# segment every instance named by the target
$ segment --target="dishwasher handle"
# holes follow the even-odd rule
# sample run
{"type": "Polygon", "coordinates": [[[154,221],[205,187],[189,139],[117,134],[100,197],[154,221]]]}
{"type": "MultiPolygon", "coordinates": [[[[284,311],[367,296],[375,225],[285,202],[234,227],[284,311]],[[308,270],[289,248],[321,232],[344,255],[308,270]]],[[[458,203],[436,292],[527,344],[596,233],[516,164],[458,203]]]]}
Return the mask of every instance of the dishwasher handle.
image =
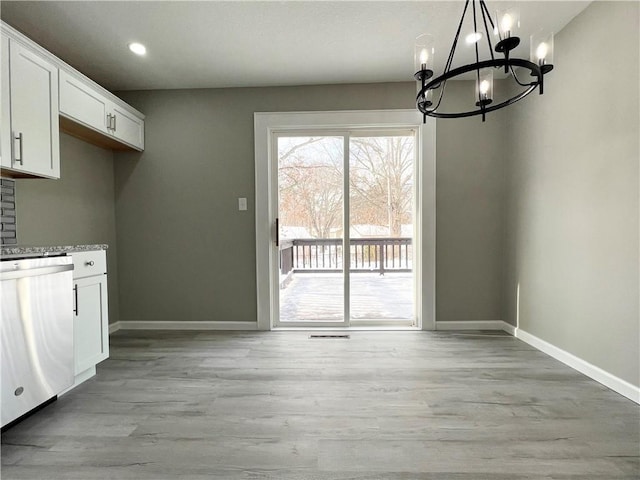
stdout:
{"type": "Polygon", "coordinates": [[[73,270],[75,265],[71,264],[66,264],[64,265],[58,265],[27,269],[19,269],[11,271],[0,272],[0,281],[30,277],[60,273],[73,270]]]}

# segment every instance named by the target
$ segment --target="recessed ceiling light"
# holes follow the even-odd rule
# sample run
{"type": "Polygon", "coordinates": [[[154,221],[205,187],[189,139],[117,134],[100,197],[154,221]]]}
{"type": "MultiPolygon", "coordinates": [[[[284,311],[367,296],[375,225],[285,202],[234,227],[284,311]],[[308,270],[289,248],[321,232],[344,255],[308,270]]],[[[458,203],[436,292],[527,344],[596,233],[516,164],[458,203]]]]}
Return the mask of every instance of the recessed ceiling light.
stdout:
{"type": "Polygon", "coordinates": [[[465,39],[468,44],[472,44],[476,43],[482,38],[482,34],[479,32],[473,32],[469,34],[468,34],[465,39]]]}
{"type": "Polygon", "coordinates": [[[143,44],[135,42],[128,44],[129,49],[134,53],[138,55],[145,55],[146,53],[146,48],[143,44]]]}

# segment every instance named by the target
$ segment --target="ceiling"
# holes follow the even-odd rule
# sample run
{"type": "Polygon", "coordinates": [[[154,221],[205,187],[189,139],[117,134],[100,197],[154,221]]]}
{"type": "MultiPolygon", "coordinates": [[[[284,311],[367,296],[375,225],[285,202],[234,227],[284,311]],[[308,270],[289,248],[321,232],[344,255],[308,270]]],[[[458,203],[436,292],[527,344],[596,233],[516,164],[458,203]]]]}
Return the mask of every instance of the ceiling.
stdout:
{"type": "MultiPolygon", "coordinates": [[[[91,78],[111,90],[237,87],[346,83],[390,82],[411,80],[413,75],[413,45],[416,35],[427,32],[436,36],[436,73],[443,69],[464,4],[460,1],[260,1],[10,1],[2,0],[0,14],[1,18],[91,78]],[[128,51],[127,45],[135,40],[147,46],[147,55],[139,58],[128,51]]],[[[490,12],[516,4],[520,11],[522,45],[515,51],[528,58],[528,36],[540,27],[558,32],[591,2],[586,1],[494,2],[487,2],[490,12]]],[[[462,42],[456,53],[454,66],[471,61],[473,49],[462,42]]],[[[472,30],[470,24],[463,32],[472,30]]]]}

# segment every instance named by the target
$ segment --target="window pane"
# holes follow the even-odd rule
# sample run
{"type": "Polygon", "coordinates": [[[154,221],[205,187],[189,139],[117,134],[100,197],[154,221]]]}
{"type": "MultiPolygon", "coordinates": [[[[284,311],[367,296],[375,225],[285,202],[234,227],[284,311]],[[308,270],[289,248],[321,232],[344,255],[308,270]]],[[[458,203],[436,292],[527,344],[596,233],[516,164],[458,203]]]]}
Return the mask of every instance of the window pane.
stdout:
{"type": "Polygon", "coordinates": [[[389,135],[353,136],[350,140],[349,166],[350,206],[350,312],[352,320],[411,320],[415,318],[413,260],[413,222],[415,155],[415,136],[402,131],[402,134],[389,135]]]}
{"type": "Polygon", "coordinates": [[[343,209],[344,137],[320,136],[304,137],[278,137],[279,224],[280,230],[280,322],[293,322],[344,321],[343,241],[343,209]]]}

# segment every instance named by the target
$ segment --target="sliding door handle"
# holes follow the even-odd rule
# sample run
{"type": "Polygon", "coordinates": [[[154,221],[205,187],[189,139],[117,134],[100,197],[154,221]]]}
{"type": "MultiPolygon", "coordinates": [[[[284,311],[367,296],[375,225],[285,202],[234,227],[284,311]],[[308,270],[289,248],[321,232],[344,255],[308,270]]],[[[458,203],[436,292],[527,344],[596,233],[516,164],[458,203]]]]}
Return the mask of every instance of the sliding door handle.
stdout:
{"type": "Polygon", "coordinates": [[[275,223],[275,243],[278,248],[279,245],[279,218],[276,218],[275,223]]]}

